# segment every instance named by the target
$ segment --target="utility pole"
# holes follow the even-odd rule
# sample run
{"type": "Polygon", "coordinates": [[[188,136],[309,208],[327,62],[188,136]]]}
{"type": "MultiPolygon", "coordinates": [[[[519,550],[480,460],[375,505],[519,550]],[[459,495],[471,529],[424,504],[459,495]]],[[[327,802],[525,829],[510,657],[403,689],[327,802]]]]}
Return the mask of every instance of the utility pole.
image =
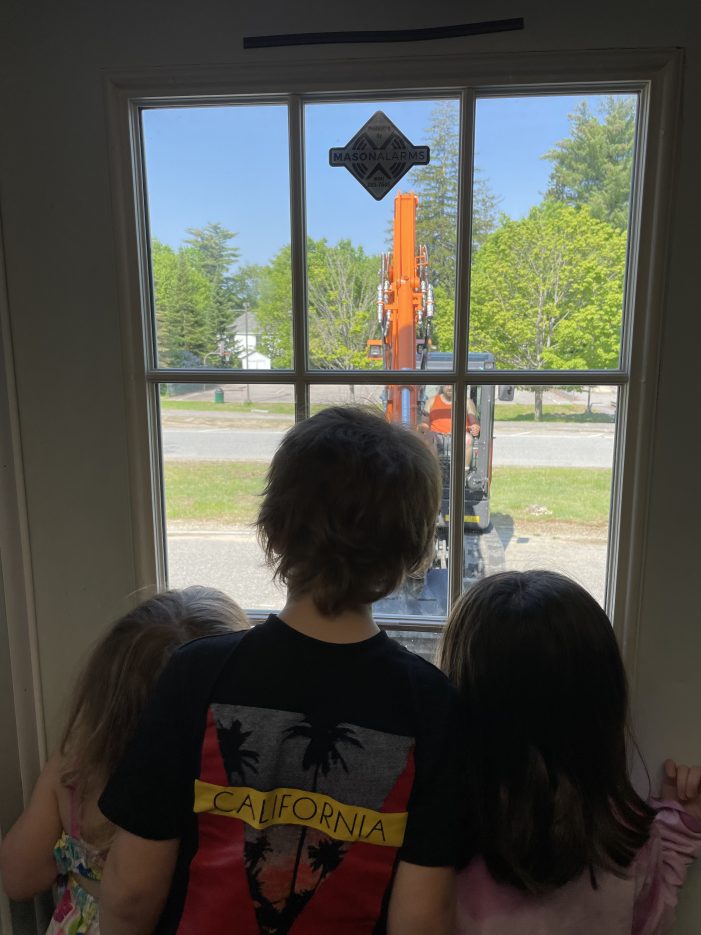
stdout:
{"type": "MultiPolygon", "coordinates": [[[[249,370],[249,346],[248,342],[249,336],[249,322],[248,318],[249,314],[249,307],[246,303],[244,306],[245,332],[245,345],[246,351],[245,353],[246,369],[249,370]]],[[[251,404],[250,389],[250,384],[246,383],[246,403],[251,404]]]]}

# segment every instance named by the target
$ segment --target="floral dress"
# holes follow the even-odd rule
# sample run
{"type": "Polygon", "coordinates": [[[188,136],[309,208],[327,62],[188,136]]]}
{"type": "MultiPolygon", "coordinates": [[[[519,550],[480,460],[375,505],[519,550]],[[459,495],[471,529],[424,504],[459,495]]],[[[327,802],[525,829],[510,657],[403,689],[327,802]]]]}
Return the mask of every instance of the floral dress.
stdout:
{"type": "Polygon", "coordinates": [[[71,789],[71,834],[63,832],[53,849],[58,871],[56,886],[56,905],[46,935],[99,935],[99,907],[96,899],[79,884],[81,878],[99,883],[107,852],[95,850],[82,840],[77,816],[78,810],[71,789]]]}

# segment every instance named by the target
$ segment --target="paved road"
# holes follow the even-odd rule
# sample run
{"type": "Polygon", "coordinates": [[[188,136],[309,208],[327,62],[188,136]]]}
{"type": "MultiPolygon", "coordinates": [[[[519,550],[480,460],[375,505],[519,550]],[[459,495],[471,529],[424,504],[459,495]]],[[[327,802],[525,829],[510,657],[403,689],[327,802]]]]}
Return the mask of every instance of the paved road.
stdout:
{"type": "MultiPolygon", "coordinates": [[[[505,423],[495,429],[493,461],[495,466],[550,466],[611,467],[613,454],[613,426],[608,424],[586,426],[561,424],[546,427],[522,426],[512,423],[505,423]]],[[[251,460],[270,461],[283,434],[281,430],[199,427],[181,427],[165,426],[163,431],[165,460],[251,460]]]]}
{"type": "MultiPolygon", "coordinates": [[[[278,608],[283,604],[283,592],[272,583],[270,573],[263,563],[261,551],[252,532],[244,528],[218,532],[171,532],[168,541],[169,584],[174,588],[200,583],[220,588],[230,594],[245,607],[266,610],[278,608]]],[[[494,572],[502,569],[523,570],[534,568],[548,568],[571,576],[589,590],[597,600],[603,603],[607,546],[605,540],[579,538],[575,536],[550,536],[542,534],[525,534],[516,530],[496,527],[494,535],[499,541],[497,549],[493,549],[488,571],[494,572]]]]}

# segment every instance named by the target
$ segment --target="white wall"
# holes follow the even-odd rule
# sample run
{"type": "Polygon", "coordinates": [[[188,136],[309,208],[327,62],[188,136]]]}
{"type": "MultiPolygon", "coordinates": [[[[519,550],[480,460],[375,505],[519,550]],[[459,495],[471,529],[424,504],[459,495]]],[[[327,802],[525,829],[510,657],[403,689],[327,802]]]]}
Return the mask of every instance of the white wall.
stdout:
{"type": "MultiPolygon", "coordinates": [[[[649,415],[655,492],[649,507],[649,533],[634,708],[642,746],[652,767],[668,752],[699,761],[701,748],[698,713],[701,709],[701,617],[698,594],[701,447],[698,420],[699,380],[691,381],[701,345],[698,238],[701,71],[701,7],[687,0],[591,0],[578,6],[537,0],[482,3],[357,0],[353,5],[317,0],[303,4],[274,0],[258,4],[201,0],[197,4],[174,0],[5,0],[0,27],[0,207],[4,228],[7,277],[19,405],[40,655],[41,683],[50,741],[55,739],[72,667],[100,625],[121,611],[136,582],[131,543],[122,359],[109,176],[104,76],[117,69],[174,64],[209,64],[243,60],[258,68],[267,61],[312,56],[312,50],[242,53],[241,35],[275,32],[431,25],[523,15],[526,31],[422,47],[427,50],[524,50],[682,46],[686,49],[684,114],[673,225],[658,408],[649,415]]],[[[677,933],[691,935],[701,926],[701,872],[696,871],[685,895],[677,933]]],[[[333,67],[333,52],[318,52],[333,67]]]]}

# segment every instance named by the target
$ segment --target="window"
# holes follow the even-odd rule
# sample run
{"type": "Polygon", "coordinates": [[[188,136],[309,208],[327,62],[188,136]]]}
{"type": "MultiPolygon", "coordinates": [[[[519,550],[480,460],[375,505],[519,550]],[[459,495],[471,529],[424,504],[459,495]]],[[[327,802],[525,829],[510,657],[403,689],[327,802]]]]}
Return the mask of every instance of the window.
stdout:
{"type": "Polygon", "coordinates": [[[369,402],[418,427],[436,448],[445,478],[434,565],[426,579],[381,602],[377,617],[427,655],[453,598],[480,576],[504,568],[550,567],[574,576],[611,610],[625,494],[624,440],[634,438],[639,414],[629,411],[631,374],[643,359],[634,355],[634,312],[647,302],[637,284],[637,254],[641,244],[642,170],[649,141],[650,78],[616,77],[594,85],[585,76],[566,86],[545,81],[500,87],[492,80],[445,83],[437,63],[434,91],[428,78],[379,82],[383,93],[363,91],[367,80],[349,72],[343,93],[268,75],[266,88],[223,95],[121,93],[130,108],[133,177],[137,203],[134,239],[140,242],[145,373],[150,421],[156,565],[171,586],[205,582],[228,590],[255,615],[280,606],[281,593],[269,578],[251,527],[267,466],[283,433],[296,420],[337,401],[369,402]],[[342,165],[330,164],[329,150],[340,150],[379,113],[415,147],[430,146],[430,161],[413,166],[381,200],[373,198],[342,165]],[[391,357],[387,337],[397,211],[415,222],[416,328],[411,338],[413,366],[391,357]]]}

